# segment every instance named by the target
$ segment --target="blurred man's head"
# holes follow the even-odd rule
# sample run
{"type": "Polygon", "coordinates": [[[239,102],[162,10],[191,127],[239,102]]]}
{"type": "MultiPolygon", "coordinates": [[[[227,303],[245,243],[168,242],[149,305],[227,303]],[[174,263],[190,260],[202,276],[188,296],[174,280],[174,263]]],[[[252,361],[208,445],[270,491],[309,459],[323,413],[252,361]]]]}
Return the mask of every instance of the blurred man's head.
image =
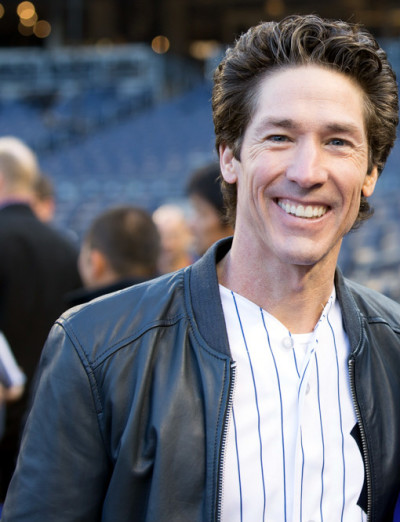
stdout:
{"type": "Polygon", "coordinates": [[[22,141],[15,137],[10,136],[0,137],[0,200],[17,199],[24,199],[31,201],[33,197],[34,186],[39,176],[38,160],[34,152],[22,141]]]}
{"type": "Polygon", "coordinates": [[[225,206],[221,187],[220,170],[219,163],[215,162],[195,171],[190,178],[187,187],[187,193],[193,209],[193,213],[190,225],[193,237],[193,245],[195,250],[198,255],[203,255],[208,248],[215,242],[223,238],[233,234],[233,229],[226,219],[225,206]]]}
{"type": "Polygon", "coordinates": [[[160,252],[160,239],[158,231],[149,213],[143,209],[129,206],[125,206],[108,210],[98,216],[93,222],[83,240],[79,260],[79,269],[84,285],[89,288],[94,288],[99,286],[111,284],[123,279],[136,278],[148,278],[156,276],[158,260],[160,252]]]}
{"type": "Polygon", "coordinates": [[[191,260],[190,249],[191,251],[191,236],[188,223],[183,209],[177,205],[169,204],[165,204],[156,209],[153,214],[153,219],[158,228],[161,238],[162,250],[160,260],[160,272],[165,273],[174,271],[184,267],[190,264],[191,260]]]}
{"type": "Polygon", "coordinates": [[[49,177],[41,173],[34,185],[34,196],[32,204],[33,209],[38,218],[45,223],[49,223],[53,220],[55,211],[55,195],[53,183],[49,177]]]}

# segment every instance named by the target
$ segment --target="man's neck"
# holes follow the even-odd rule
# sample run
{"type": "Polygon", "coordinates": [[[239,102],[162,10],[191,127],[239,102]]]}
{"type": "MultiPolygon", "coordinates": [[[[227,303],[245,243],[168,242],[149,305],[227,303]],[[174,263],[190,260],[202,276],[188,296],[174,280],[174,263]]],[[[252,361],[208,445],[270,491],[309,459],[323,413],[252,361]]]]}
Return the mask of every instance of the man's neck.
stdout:
{"type": "Polygon", "coordinates": [[[245,263],[240,260],[244,258],[232,249],[218,265],[217,270],[220,284],[247,298],[267,311],[282,323],[293,333],[304,333],[311,332],[316,324],[333,290],[335,269],[336,263],[322,261],[317,265],[312,266],[280,265],[275,267],[270,263],[252,263],[248,256],[245,263]]]}

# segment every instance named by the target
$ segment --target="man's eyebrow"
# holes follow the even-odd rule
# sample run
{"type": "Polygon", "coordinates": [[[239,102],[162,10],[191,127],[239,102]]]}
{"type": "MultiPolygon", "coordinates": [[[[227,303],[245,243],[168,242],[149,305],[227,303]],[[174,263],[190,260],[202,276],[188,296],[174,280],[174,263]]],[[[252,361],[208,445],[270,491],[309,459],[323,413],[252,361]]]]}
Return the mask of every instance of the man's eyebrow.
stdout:
{"type": "MultiPolygon", "coordinates": [[[[275,127],[284,129],[295,130],[301,128],[301,124],[300,124],[289,118],[274,118],[268,117],[263,119],[262,119],[256,128],[256,132],[262,132],[267,129],[271,127],[275,127]]],[[[326,124],[326,129],[330,132],[345,133],[349,134],[360,133],[360,127],[354,123],[348,122],[333,122],[326,124]]]]}
{"type": "Polygon", "coordinates": [[[269,127],[278,127],[286,129],[294,129],[300,127],[291,118],[285,118],[281,119],[268,117],[263,119],[262,119],[256,128],[256,131],[262,131],[269,127]]]}
{"type": "Polygon", "coordinates": [[[327,129],[332,132],[353,134],[361,132],[360,131],[360,127],[355,124],[349,123],[331,123],[327,125],[327,129]]]}

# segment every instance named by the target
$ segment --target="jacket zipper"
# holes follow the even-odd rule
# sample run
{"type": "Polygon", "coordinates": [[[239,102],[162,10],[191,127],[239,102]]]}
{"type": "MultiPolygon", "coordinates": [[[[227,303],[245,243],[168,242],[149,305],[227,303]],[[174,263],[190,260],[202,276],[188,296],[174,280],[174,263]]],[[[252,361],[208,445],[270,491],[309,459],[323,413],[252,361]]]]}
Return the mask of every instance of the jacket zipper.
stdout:
{"type": "Polygon", "coordinates": [[[224,461],[226,448],[226,442],[230,417],[230,413],[232,408],[234,387],[236,372],[236,362],[232,361],[230,365],[230,380],[228,392],[228,399],[224,419],[221,442],[220,451],[217,482],[216,514],[216,522],[220,522],[222,514],[222,504],[223,482],[224,461]]]}
{"type": "Polygon", "coordinates": [[[367,485],[367,522],[370,522],[371,518],[372,499],[371,496],[372,487],[371,476],[366,439],[365,431],[363,423],[359,406],[356,395],[354,377],[354,369],[355,361],[353,356],[349,360],[349,373],[351,393],[355,410],[356,416],[359,424],[365,469],[367,485]]]}

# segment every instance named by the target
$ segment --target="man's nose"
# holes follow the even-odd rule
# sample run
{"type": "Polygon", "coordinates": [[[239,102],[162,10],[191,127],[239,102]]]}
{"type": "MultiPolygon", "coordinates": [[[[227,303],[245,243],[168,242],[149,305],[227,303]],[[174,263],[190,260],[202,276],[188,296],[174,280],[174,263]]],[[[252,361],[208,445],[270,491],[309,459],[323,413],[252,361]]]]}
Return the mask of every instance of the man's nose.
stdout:
{"type": "Polygon", "coordinates": [[[327,180],[328,174],[324,159],[324,155],[322,145],[315,140],[311,139],[306,139],[297,143],[290,164],[287,169],[286,175],[289,180],[294,182],[303,188],[310,188],[314,186],[323,184],[327,180]]]}

